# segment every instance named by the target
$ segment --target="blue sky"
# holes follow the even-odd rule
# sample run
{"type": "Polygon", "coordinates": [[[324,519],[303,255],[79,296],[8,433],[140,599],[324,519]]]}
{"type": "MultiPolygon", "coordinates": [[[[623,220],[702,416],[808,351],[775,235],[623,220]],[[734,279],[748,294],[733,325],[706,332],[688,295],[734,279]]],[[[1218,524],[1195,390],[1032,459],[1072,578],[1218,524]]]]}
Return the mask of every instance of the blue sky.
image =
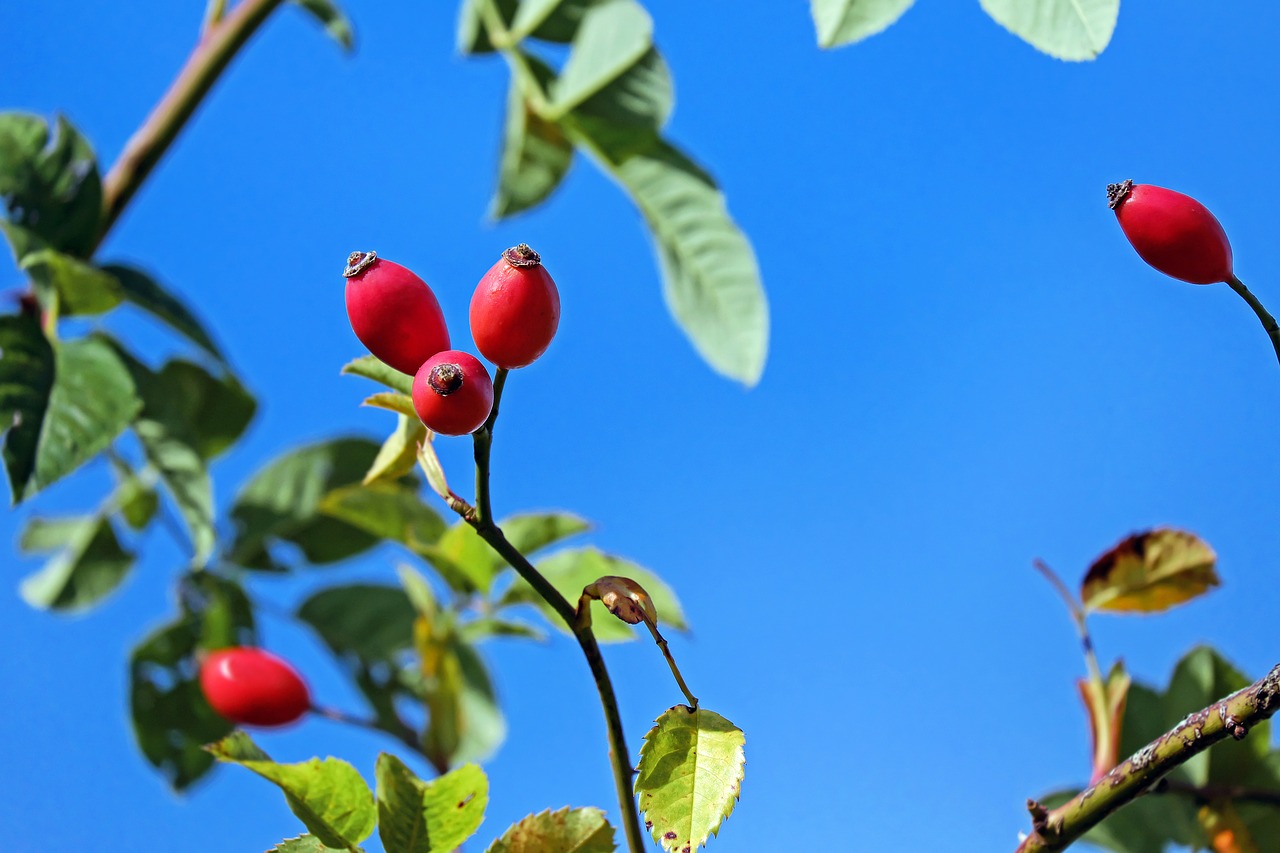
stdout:
{"type": "MultiPolygon", "coordinates": [[[[657,42],[675,73],[677,105],[669,134],[716,175],[758,254],[773,314],[771,353],[761,385],[748,392],[705,369],[665,313],[649,242],[629,201],[583,160],[545,208],[497,226],[487,220],[508,74],[500,61],[456,56],[452,4],[348,2],[361,43],[347,58],[294,8],[278,13],[235,65],[104,246],[102,257],[144,263],[200,309],[262,406],[244,441],[215,468],[220,506],[258,465],[297,442],[390,429],[387,414],[357,407],[367,387],[337,370],[360,350],[342,311],[340,267],[348,251],[367,248],[412,267],[433,286],[461,344],[472,286],[506,245],[532,243],[561,285],[562,329],[545,358],[510,381],[494,458],[497,510],[566,507],[597,523],[589,541],[660,572],[676,589],[694,629],[671,642],[695,694],[747,731],[744,797],[713,849],[1012,851],[1026,798],[1088,777],[1087,727],[1072,681],[1084,671],[1067,617],[1030,562],[1040,556],[1073,581],[1096,555],[1133,530],[1165,524],[1196,530],[1218,550],[1224,588],[1165,617],[1095,620],[1103,664],[1122,655],[1138,678],[1163,686],[1177,658],[1207,641],[1255,678],[1273,664],[1275,508],[1280,497],[1280,369],[1256,318],[1225,286],[1184,286],[1146,268],[1127,245],[1105,204],[1105,184],[1129,177],[1191,193],[1212,208],[1232,238],[1239,277],[1280,311],[1280,246],[1275,239],[1279,10],[1255,3],[1206,10],[1202,3],[1125,4],[1112,44],[1096,63],[1065,64],[1041,55],[988,20],[976,2],[920,4],[883,35],[835,53],[818,51],[804,4],[651,3],[657,42]]],[[[12,849],[262,850],[301,829],[273,787],[229,768],[187,798],[173,797],[137,754],[128,731],[125,656],[141,634],[170,614],[169,583],[183,556],[157,535],[150,555],[113,599],[81,619],[32,612],[16,595],[17,580],[38,564],[14,559],[1,601],[4,756],[0,811],[12,849]]],[[[109,164],[180,66],[196,34],[203,3],[150,3],[134,9],[54,0],[0,6],[0,30],[13,34],[0,58],[0,108],[69,115],[109,164]]],[[[560,636],[544,647],[500,642],[485,647],[510,723],[509,739],[493,761],[484,843],[531,810],[594,803],[616,814],[596,699],[577,650],[560,636]]],[[[680,697],[650,644],[608,648],[633,751],[652,720],[680,697]]],[[[369,775],[384,740],[318,720],[260,740],[280,760],[339,754],[369,775]]],[[[326,704],[357,707],[316,639],[284,621],[264,616],[266,644],[298,662],[326,704]]],[[[325,583],[394,577],[391,551],[290,581],[256,580],[254,592],[285,610],[325,583]]],[[[82,510],[100,495],[108,474],[97,465],[0,520],[8,549],[30,514],[82,510]]],[[[114,325],[156,355],[175,346],[156,326],[128,320],[114,325]]],[[[444,463],[465,480],[469,441],[447,442],[444,463]]],[[[0,288],[21,283],[5,259],[0,288]]]]}

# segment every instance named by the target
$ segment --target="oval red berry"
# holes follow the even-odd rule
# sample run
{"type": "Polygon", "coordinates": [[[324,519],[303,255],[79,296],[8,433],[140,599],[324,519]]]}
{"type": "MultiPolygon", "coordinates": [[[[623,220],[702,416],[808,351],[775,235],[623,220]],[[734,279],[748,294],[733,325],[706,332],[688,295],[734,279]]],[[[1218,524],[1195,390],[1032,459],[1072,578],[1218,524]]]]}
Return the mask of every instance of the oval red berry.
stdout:
{"type": "Polygon", "coordinates": [[[411,375],[431,356],[450,347],[450,339],[441,308],[434,294],[422,279],[403,266],[377,257],[375,252],[350,254],[344,275],[346,279],[345,301],[351,326],[358,339],[375,357],[399,371],[411,375]]]}
{"type": "Polygon", "coordinates": [[[479,282],[470,305],[470,326],[477,348],[483,356],[501,368],[513,369],[529,365],[546,351],[557,331],[560,315],[560,300],[555,282],[541,263],[541,257],[525,243],[506,250],[479,282]]]}
{"type": "Polygon", "coordinates": [[[261,649],[242,647],[210,652],[200,667],[200,684],[205,697],[216,712],[232,722],[243,725],[266,726],[280,726],[296,721],[308,710],[311,704],[309,690],[300,676],[287,662],[261,649]]]}
{"type": "Polygon", "coordinates": [[[415,376],[412,388],[412,398],[415,409],[423,423],[434,432],[445,435],[466,435],[480,428],[488,418],[492,408],[494,393],[491,379],[484,365],[472,355],[458,351],[446,351],[434,355],[421,366],[415,376]]]}
{"type": "Polygon", "coordinates": [[[1108,199],[1125,235],[1143,260],[1159,271],[1189,283],[1206,284],[1228,281],[1234,276],[1232,251],[1226,234],[1220,223],[1204,205],[1187,195],[1161,187],[1125,182],[1108,186],[1108,199]]]}

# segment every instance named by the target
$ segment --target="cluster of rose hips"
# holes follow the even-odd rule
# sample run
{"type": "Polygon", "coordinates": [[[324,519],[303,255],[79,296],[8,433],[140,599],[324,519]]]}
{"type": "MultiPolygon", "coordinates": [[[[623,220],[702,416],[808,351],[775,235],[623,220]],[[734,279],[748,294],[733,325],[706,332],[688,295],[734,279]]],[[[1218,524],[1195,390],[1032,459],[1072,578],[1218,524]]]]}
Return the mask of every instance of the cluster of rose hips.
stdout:
{"type": "MultiPolygon", "coordinates": [[[[414,376],[412,395],[414,407],[425,426],[442,435],[464,435],[478,430],[488,419],[493,403],[493,383],[483,363],[468,353],[451,349],[449,333],[437,299],[425,282],[406,267],[377,257],[375,252],[358,252],[350,254],[344,274],[347,280],[344,299],[353,332],[375,357],[398,371],[414,376]]],[[[559,326],[560,304],[556,284],[542,265],[540,255],[524,243],[506,250],[478,283],[470,305],[470,328],[478,351],[497,367],[506,370],[528,366],[546,351],[559,326]]]]}

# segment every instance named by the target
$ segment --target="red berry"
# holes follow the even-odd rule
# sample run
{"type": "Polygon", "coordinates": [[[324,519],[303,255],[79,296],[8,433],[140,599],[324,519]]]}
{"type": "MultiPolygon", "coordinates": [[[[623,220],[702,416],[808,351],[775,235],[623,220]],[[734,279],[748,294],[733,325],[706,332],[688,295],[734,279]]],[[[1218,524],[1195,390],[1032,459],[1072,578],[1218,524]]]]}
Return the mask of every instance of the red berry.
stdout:
{"type": "Polygon", "coordinates": [[[399,371],[411,375],[431,356],[450,347],[449,335],[441,309],[434,294],[422,279],[403,266],[377,257],[375,252],[356,252],[349,255],[344,275],[346,279],[345,302],[350,323],[357,337],[375,357],[399,371]]]}
{"type": "Polygon", "coordinates": [[[458,351],[446,351],[434,355],[424,363],[416,373],[412,388],[412,398],[415,409],[423,423],[434,432],[445,435],[466,435],[482,427],[491,412],[494,396],[492,382],[484,365],[472,355],[458,351]]]}
{"type": "Polygon", "coordinates": [[[277,726],[294,722],[308,710],[311,704],[308,688],[298,673],[285,661],[261,649],[243,647],[223,649],[210,653],[201,665],[200,684],[205,697],[216,712],[234,723],[259,726],[277,726]]]}
{"type": "Polygon", "coordinates": [[[1232,250],[1222,226],[1207,208],[1190,196],[1157,186],[1136,184],[1127,179],[1124,183],[1108,185],[1109,202],[1126,236],[1143,260],[1156,269],[1172,277],[1195,284],[1206,284],[1228,281],[1233,277],[1232,250]]]}
{"type": "Polygon", "coordinates": [[[500,259],[480,280],[470,305],[470,323],[473,337],[480,353],[499,367],[509,369],[527,366],[545,352],[557,331],[560,313],[559,295],[554,281],[541,264],[540,256],[525,243],[505,251],[500,259]]]}

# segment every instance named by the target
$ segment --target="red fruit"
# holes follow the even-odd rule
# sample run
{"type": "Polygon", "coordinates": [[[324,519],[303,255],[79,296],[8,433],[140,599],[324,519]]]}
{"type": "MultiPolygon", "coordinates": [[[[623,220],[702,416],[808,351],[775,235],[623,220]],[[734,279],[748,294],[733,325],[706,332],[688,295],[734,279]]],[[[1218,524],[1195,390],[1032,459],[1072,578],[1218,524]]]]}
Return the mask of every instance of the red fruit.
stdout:
{"type": "Polygon", "coordinates": [[[431,356],[450,347],[450,338],[437,298],[423,280],[405,267],[377,257],[375,252],[354,252],[349,256],[344,274],[346,278],[345,302],[351,326],[357,337],[377,359],[410,376],[431,356]]]}
{"type": "Polygon", "coordinates": [[[1207,208],[1189,196],[1157,186],[1136,184],[1127,179],[1124,183],[1108,185],[1108,199],[1126,236],[1143,260],[1156,269],[1172,277],[1195,284],[1206,284],[1228,281],[1233,278],[1232,250],[1222,226],[1207,208]]]}
{"type": "Polygon", "coordinates": [[[210,653],[201,665],[200,682],[202,690],[209,703],[218,714],[237,724],[261,726],[278,726],[294,722],[308,710],[311,704],[308,688],[298,673],[285,661],[261,649],[243,647],[224,649],[210,653]]]}
{"type": "Polygon", "coordinates": [[[505,251],[500,259],[480,280],[470,305],[470,326],[479,352],[500,368],[510,369],[528,365],[544,353],[557,331],[560,313],[559,295],[554,281],[541,264],[540,256],[525,243],[505,251]]]}
{"type": "Polygon", "coordinates": [[[486,368],[479,360],[467,353],[458,351],[446,351],[434,355],[423,364],[415,375],[412,390],[414,408],[425,425],[434,432],[445,435],[465,435],[479,429],[487,419],[492,408],[494,396],[492,382],[486,368]]]}

